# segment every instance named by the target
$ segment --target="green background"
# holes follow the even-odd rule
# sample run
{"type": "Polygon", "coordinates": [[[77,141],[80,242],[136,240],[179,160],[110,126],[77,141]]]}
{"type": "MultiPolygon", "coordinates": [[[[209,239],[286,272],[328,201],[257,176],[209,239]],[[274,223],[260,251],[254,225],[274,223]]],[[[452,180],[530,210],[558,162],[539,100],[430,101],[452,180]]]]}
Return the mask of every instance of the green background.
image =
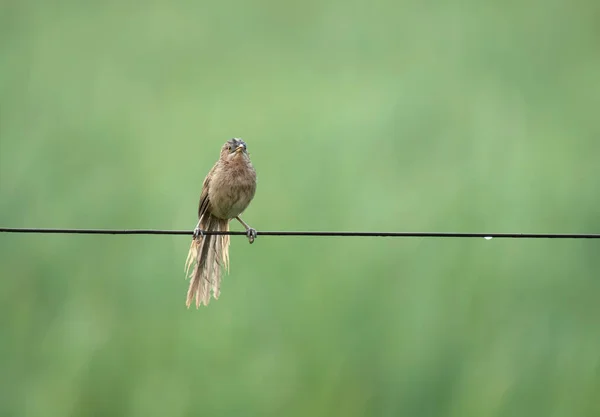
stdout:
{"type": "MultiPolygon", "coordinates": [[[[246,139],[258,176],[258,191],[244,219],[259,230],[520,232],[600,232],[599,202],[600,8],[597,1],[440,2],[430,1],[337,1],[107,2],[8,0],[0,4],[0,227],[144,228],[194,229],[202,180],[217,158],[222,142],[236,135],[246,139]]],[[[0,414],[19,417],[84,415],[171,416],[600,416],[600,272],[600,241],[547,240],[260,237],[251,247],[243,237],[232,237],[230,274],[224,278],[221,298],[200,310],[184,308],[187,282],[182,271],[191,238],[183,236],[0,235],[0,414]]]]}

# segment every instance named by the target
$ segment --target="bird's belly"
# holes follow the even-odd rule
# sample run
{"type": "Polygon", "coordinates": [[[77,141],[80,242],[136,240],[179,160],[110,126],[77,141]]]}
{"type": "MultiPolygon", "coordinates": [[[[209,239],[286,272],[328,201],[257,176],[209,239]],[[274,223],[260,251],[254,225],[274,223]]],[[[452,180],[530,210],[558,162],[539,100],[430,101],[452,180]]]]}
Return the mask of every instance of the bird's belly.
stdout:
{"type": "Polygon", "coordinates": [[[209,198],[211,202],[212,214],[219,218],[228,219],[234,218],[242,213],[248,206],[253,196],[253,187],[249,187],[246,185],[234,185],[215,193],[211,196],[209,198]]]}

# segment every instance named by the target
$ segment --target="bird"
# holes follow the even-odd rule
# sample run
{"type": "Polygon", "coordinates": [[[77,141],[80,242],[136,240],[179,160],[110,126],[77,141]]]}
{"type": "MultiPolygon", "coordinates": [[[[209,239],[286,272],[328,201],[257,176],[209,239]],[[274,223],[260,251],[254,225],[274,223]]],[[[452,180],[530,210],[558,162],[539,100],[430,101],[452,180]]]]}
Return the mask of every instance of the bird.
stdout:
{"type": "Polygon", "coordinates": [[[245,228],[249,243],[253,243],[257,235],[256,230],[243,221],[240,216],[253,200],[256,190],[256,172],[250,160],[246,143],[240,138],[231,138],[222,146],[219,159],[204,179],[200,197],[198,212],[198,222],[194,230],[191,244],[185,266],[186,275],[190,280],[186,301],[187,309],[195,298],[196,309],[201,304],[208,306],[211,295],[217,300],[220,294],[221,275],[222,269],[229,270],[229,251],[230,235],[207,234],[203,232],[228,232],[230,220],[237,219],[245,228]]]}

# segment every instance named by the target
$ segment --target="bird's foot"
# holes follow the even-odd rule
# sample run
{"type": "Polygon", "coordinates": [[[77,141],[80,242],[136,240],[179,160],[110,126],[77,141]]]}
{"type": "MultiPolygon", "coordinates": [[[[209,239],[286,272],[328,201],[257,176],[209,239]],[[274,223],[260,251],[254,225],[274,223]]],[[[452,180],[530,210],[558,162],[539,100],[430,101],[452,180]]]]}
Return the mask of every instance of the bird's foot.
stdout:
{"type": "Polygon", "coordinates": [[[204,233],[198,226],[194,229],[193,234],[193,239],[195,240],[199,238],[200,237],[204,237],[204,233]]]}
{"type": "Polygon", "coordinates": [[[257,231],[253,228],[249,228],[251,227],[247,228],[246,233],[250,244],[252,244],[257,236],[257,231]]]}

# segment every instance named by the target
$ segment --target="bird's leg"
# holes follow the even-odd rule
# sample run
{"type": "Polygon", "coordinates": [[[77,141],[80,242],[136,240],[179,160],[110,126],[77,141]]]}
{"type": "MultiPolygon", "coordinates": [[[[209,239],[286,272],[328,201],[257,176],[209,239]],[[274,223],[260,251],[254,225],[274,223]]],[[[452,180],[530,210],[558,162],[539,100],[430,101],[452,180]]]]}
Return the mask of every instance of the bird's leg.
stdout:
{"type": "Polygon", "coordinates": [[[257,231],[251,227],[246,223],[238,216],[234,217],[245,227],[247,236],[250,244],[252,244],[257,236],[257,231]]]}
{"type": "Polygon", "coordinates": [[[199,220],[193,232],[193,240],[198,239],[199,235],[201,237],[205,236],[202,230],[200,228],[200,220],[199,220]]]}

